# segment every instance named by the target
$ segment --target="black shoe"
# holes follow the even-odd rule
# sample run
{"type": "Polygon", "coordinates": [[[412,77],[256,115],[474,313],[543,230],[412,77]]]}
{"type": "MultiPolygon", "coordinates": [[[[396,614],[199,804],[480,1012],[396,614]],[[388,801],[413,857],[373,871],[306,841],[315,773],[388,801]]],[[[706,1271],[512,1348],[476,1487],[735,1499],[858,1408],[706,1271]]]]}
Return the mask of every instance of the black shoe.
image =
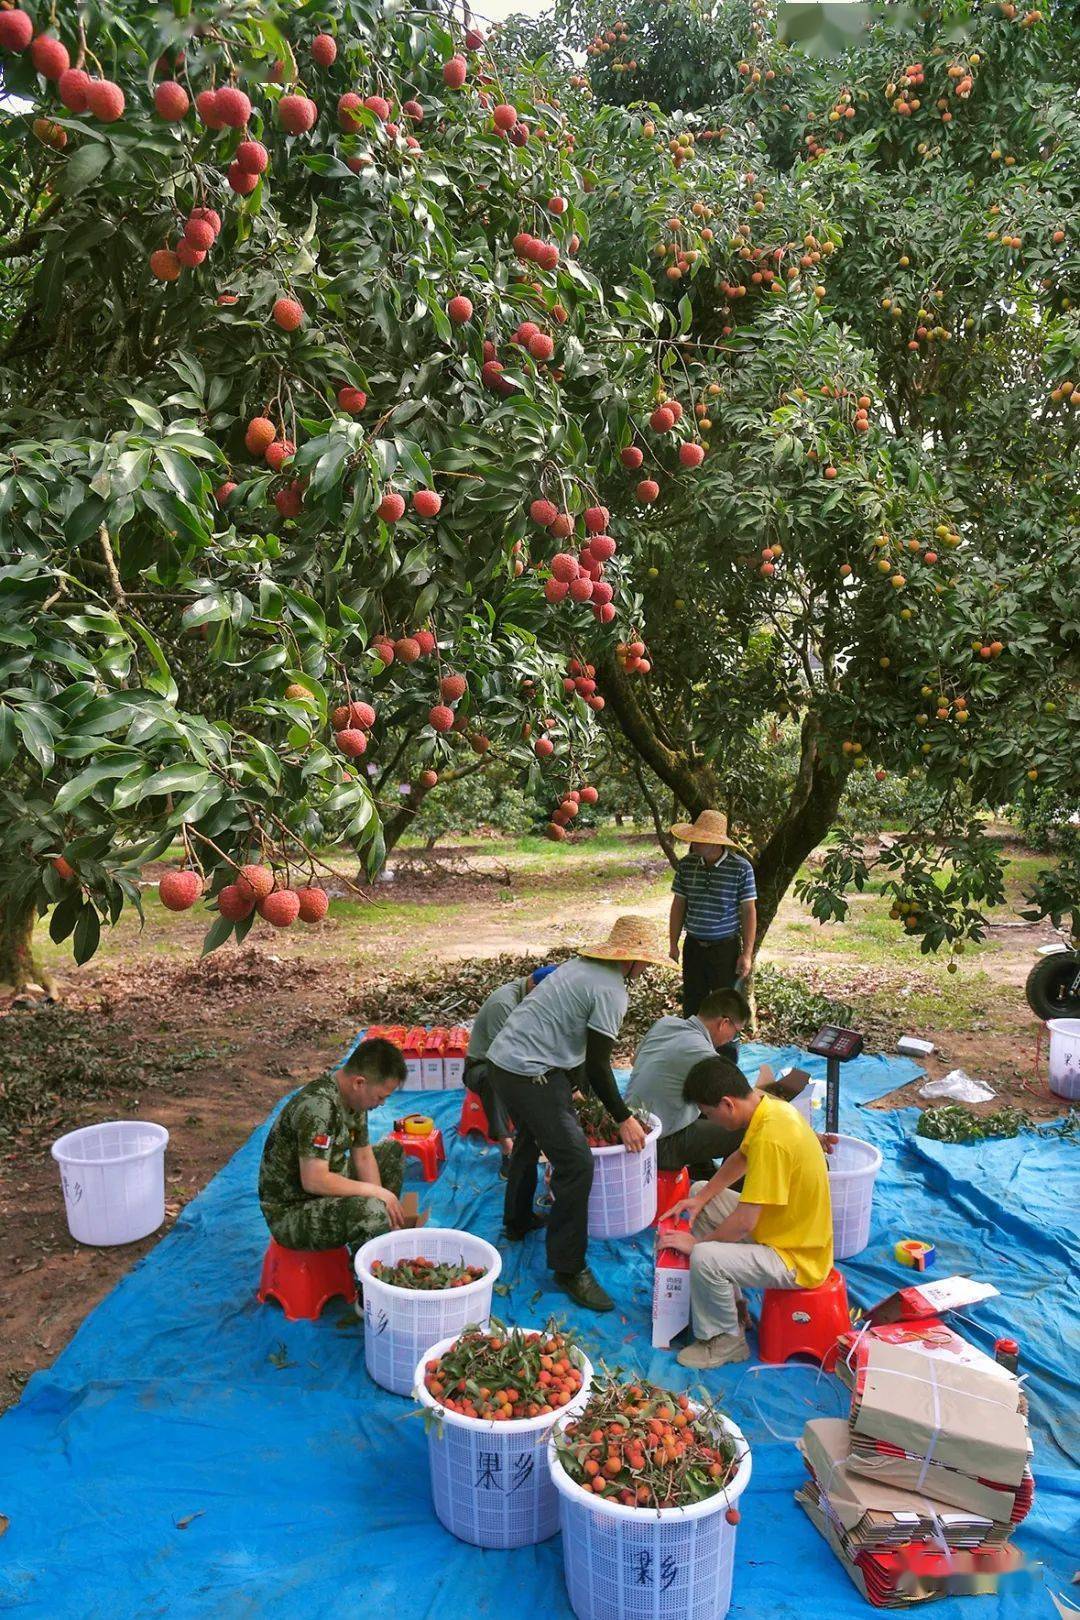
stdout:
{"type": "Polygon", "coordinates": [[[614,1303],[587,1266],[578,1273],[555,1273],[556,1283],[570,1298],[585,1308],[599,1312],[611,1311],[614,1307],[614,1303]]]}
{"type": "Polygon", "coordinates": [[[548,1215],[534,1212],[531,1216],[528,1224],[524,1229],[505,1227],[505,1235],[508,1242],[515,1243],[522,1242],[529,1233],[533,1231],[545,1229],[548,1224],[548,1215]]]}

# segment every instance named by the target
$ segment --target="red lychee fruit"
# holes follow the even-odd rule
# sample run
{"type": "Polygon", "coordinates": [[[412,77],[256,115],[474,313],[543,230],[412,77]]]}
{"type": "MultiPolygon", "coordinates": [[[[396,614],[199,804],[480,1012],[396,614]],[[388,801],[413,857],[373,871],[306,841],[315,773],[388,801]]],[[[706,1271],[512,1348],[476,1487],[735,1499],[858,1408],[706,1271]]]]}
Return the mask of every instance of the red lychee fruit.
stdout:
{"type": "Polygon", "coordinates": [[[572,600],[579,603],[587,602],[591,600],[594,588],[592,580],[587,577],[579,577],[569,583],[569,593],[572,600]]]}
{"type": "Polygon", "coordinates": [[[174,281],[178,279],[181,273],[182,266],[175,253],[167,249],[158,249],[150,255],[149,264],[152,275],[157,279],[164,281],[174,281]]]}
{"type": "Polygon", "coordinates": [[[283,330],[289,332],[296,330],[302,324],[304,317],[304,311],[302,305],[295,300],[281,295],[275,302],[271,311],[274,322],[283,330]]]}
{"type": "Polygon", "coordinates": [[[186,910],[193,906],[203,893],[204,885],[202,877],[194,870],[186,869],[166,873],[159,882],[158,891],[160,901],[166,909],[177,912],[186,910]]]}
{"type": "Polygon", "coordinates": [[[324,33],[320,33],[313,38],[311,46],[311,55],[316,64],[323,68],[329,68],[337,58],[337,44],[333,37],[324,33]]]}
{"type": "Polygon", "coordinates": [[[473,305],[470,299],[463,295],[456,295],[450,299],[447,305],[447,313],[452,323],[456,325],[462,325],[471,320],[473,313],[473,305]]]}
{"type": "Polygon", "coordinates": [[[196,248],[183,237],[177,243],[174,251],[177,259],[186,268],[196,268],[204,261],[207,255],[206,250],[196,248]]]}
{"type": "Polygon", "coordinates": [[[508,133],[518,121],[518,115],[515,107],[506,103],[502,103],[495,106],[493,110],[493,121],[496,128],[508,133]]]}
{"type": "Polygon", "coordinates": [[[259,176],[268,168],[269,156],[267,149],[260,141],[247,140],[240,143],[237,149],[234,161],[243,172],[259,176]]]}
{"type": "Polygon", "coordinates": [[[476,51],[480,49],[485,42],[485,36],[479,29],[471,28],[466,31],[465,38],[466,48],[471,51],[476,51]]]}
{"type": "Polygon", "coordinates": [[[29,15],[20,9],[0,12],[0,48],[13,52],[23,52],[30,44],[33,37],[33,22],[29,15]]]}
{"type": "Polygon", "coordinates": [[[226,481],[217,487],[214,491],[214,498],[216,505],[220,508],[224,508],[227,504],[230,497],[238,486],[235,481],[226,481]]]}
{"type": "Polygon", "coordinates": [[[367,395],[362,389],[349,385],[343,385],[337,392],[337,403],[340,409],[348,414],[357,415],[361,413],[367,404],[367,395]]]}
{"type": "MultiPolygon", "coordinates": [[[[58,92],[63,105],[76,114],[86,112],[88,107],[87,95],[90,82],[89,76],[83,69],[69,69],[60,75],[58,82],[58,92]]],[[[0,21],[5,16],[10,16],[14,13],[0,13],[0,21]]]]}
{"type": "Polygon", "coordinates": [[[279,125],[286,133],[294,136],[306,133],[314,126],[318,115],[318,109],[315,102],[304,96],[295,94],[282,97],[277,106],[277,118],[279,125]]]}
{"type": "Polygon", "coordinates": [[[550,533],[555,538],[561,540],[569,538],[573,534],[574,522],[568,513],[562,512],[556,515],[549,526],[550,533]]]}
{"type": "Polygon", "coordinates": [[[31,56],[34,67],[39,74],[48,80],[55,81],[70,67],[70,59],[68,51],[61,41],[50,35],[42,34],[32,41],[31,56]]]}
{"type": "Polygon", "coordinates": [[[300,900],[296,891],[286,888],[276,890],[257,903],[257,909],[260,916],[276,928],[290,927],[297,920],[300,910],[300,900]]]}
{"type": "Polygon", "coordinates": [[[309,924],[318,923],[328,912],[329,898],[325,890],[317,886],[306,886],[295,891],[298,901],[298,914],[299,920],[309,924]]]}
{"type": "Polygon", "coordinates": [[[350,758],[358,758],[366,752],[367,746],[367,738],[364,732],[357,728],[350,727],[335,733],[335,742],[340,751],[350,758]]]}
{"type": "Polygon", "coordinates": [[[553,841],[563,841],[566,837],[566,832],[563,826],[553,820],[548,825],[546,831],[547,837],[553,841]]]}
{"type": "Polygon", "coordinates": [[[427,656],[434,651],[437,643],[435,635],[430,630],[421,630],[416,632],[413,638],[420,647],[422,656],[427,656]]]}
{"type": "Polygon", "coordinates": [[[554,745],[550,738],[544,736],[537,738],[534,744],[534,753],[538,759],[543,759],[549,757],[554,751],[554,745]]]}
{"type": "Polygon", "coordinates": [[[394,643],[384,636],[379,636],[373,640],[371,649],[381,661],[384,666],[388,667],[393,664],[395,657],[394,643]]]}
{"type": "Polygon", "coordinates": [[[245,445],[251,456],[261,457],[268,447],[276,438],[276,430],[272,421],[265,417],[254,417],[248,424],[245,435],[245,445]]]}
{"type": "Polygon", "coordinates": [[[654,480],[644,479],[636,487],[636,498],[643,504],[650,504],[656,501],[660,492],[658,484],[654,480]]]}
{"type": "Polygon", "coordinates": [[[428,716],[429,723],[437,733],[447,733],[453,728],[455,716],[452,710],[444,704],[433,705],[429,711],[428,716]]]}
{"type": "Polygon", "coordinates": [[[569,584],[556,578],[552,578],[545,582],[544,595],[547,602],[554,605],[566,598],[569,591],[569,584]]]}
{"type": "Polygon", "coordinates": [[[601,562],[608,560],[615,554],[617,547],[614,538],[605,534],[593,534],[589,544],[589,548],[595,558],[601,562]]]}
{"type": "Polygon", "coordinates": [[[196,97],[196,109],[199,117],[206,126],[213,130],[219,130],[224,127],[224,120],[218,112],[218,92],[212,89],[200,92],[196,97]]]}
{"type": "Polygon", "coordinates": [[[405,500],[398,492],[391,490],[383,496],[376,510],[377,516],[385,523],[395,523],[403,516],[405,509],[405,500]]]}
{"type": "Polygon", "coordinates": [[[272,442],[266,449],[264,458],[267,465],[275,472],[279,472],[285,461],[295,454],[296,445],[290,440],[283,439],[272,442]]]}
{"type": "Polygon", "coordinates": [[[442,75],[444,83],[449,89],[458,90],[464,85],[467,75],[467,64],[464,57],[455,55],[443,66],[442,75]]]}
{"type": "Polygon", "coordinates": [[[674,426],[675,420],[673,413],[665,406],[659,406],[654,410],[649,419],[651,428],[658,433],[666,433],[674,426]]]}
{"type": "Polygon", "coordinates": [[[216,95],[215,114],[225,126],[233,128],[242,128],[249,122],[252,109],[250,100],[246,94],[235,87],[226,85],[218,89],[216,95]]]}
{"type": "Polygon", "coordinates": [[[413,510],[422,518],[433,518],[437,516],[442,507],[442,497],[435,491],[428,489],[420,489],[413,494],[412,501],[413,510]]]}
{"type": "Polygon", "coordinates": [[[203,220],[211,226],[216,236],[220,233],[222,226],[222,219],[215,209],[200,206],[192,209],[189,215],[190,220],[203,220]]]}
{"type": "Polygon", "coordinates": [[[221,916],[232,922],[246,919],[254,908],[255,900],[246,896],[239,883],[224,886],[219,892],[217,898],[218,909],[221,916]]]}
{"type": "Polygon", "coordinates": [[[528,350],[533,359],[539,362],[545,362],[551,359],[554,353],[554,341],[549,335],[542,332],[537,332],[528,339],[528,350]]]}
{"type": "Polygon", "coordinates": [[[541,269],[552,271],[556,268],[560,257],[559,250],[556,244],[549,242],[540,242],[535,257],[535,261],[541,269]]]}
{"type": "Polygon", "coordinates": [[[554,580],[569,583],[577,579],[579,572],[579,566],[575,558],[568,553],[558,553],[552,558],[549,569],[554,580]]]}
{"type": "Polygon", "coordinates": [[[391,110],[390,103],[381,96],[376,94],[366,97],[363,104],[366,108],[372,112],[379,122],[386,123],[390,116],[391,110]]]}
{"type": "Polygon", "coordinates": [[[560,216],[565,213],[568,206],[567,199],[560,195],[554,195],[548,200],[547,207],[550,213],[556,216],[560,216]]]}
{"type": "Polygon", "coordinates": [[[182,120],[189,110],[190,99],[184,87],[175,81],[164,81],[156,86],[154,93],[155,110],[162,119],[171,122],[182,120]]]}
{"type": "Polygon", "coordinates": [[[481,754],[486,753],[490,747],[490,739],[485,735],[481,733],[475,733],[469,736],[469,744],[476,753],[481,754]]]}
{"type": "Polygon", "coordinates": [[[241,896],[252,904],[272,893],[275,880],[271,869],[262,865],[245,865],[240,868],[235,882],[241,896]]]}
{"type": "Polygon", "coordinates": [[[545,528],[554,523],[558,515],[557,509],[552,502],[544,498],[537,498],[530,503],[529,513],[531,520],[541,528],[545,528]]]}
{"type": "Polygon", "coordinates": [[[402,104],[402,112],[410,118],[415,123],[422,123],[424,115],[424,110],[421,104],[415,99],[411,99],[402,104]]]}
{"type": "Polygon", "coordinates": [[[630,446],[623,449],[620,453],[620,461],[625,469],[633,471],[641,467],[643,460],[643,453],[641,449],[635,446],[630,446]]]}
{"type": "Polygon", "coordinates": [[[607,508],[602,506],[591,506],[584,512],[584,520],[586,533],[591,536],[603,534],[610,519],[610,514],[607,508]]]}
{"type": "Polygon", "coordinates": [[[684,468],[692,469],[698,467],[703,461],[705,452],[700,444],[693,442],[685,442],[680,445],[678,454],[680,463],[684,468]]]}
{"type": "Polygon", "coordinates": [[[421,650],[418,642],[413,637],[403,637],[394,642],[395,655],[400,663],[408,665],[416,662],[421,655],[421,650]]]}
{"type": "Polygon", "coordinates": [[[215,240],[215,234],[211,225],[203,219],[189,216],[184,229],[184,238],[194,247],[205,252],[212,246],[215,240]]]}
{"type": "MultiPolygon", "coordinates": [[[[63,855],[51,858],[51,865],[62,881],[67,882],[72,880],[75,876],[75,870],[63,855]]],[[[0,14],[1,17],[10,14],[0,14]]],[[[0,43],[4,42],[0,37],[0,43]]]]}
{"type": "Polygon", "coordinates": [[[459,673],[451,672],[440,679],[440,694],[445,703],[452,703],[458,701],[463,697],[467,689],[467,681],[465,676],[459,673]]]}
{"type": "Polygon", "coordinates": [[[581,802],[588,805],[592,805],[597,803],[599,797],[598,790],[594,787],[586,785],[580,791],[581,802]]]}
{"type": "Polygon", "coordinates": [[[363,701],[352,701],[348,707],[347,713],[349,725],[368,731],[374,726],[377,716],[373,706],[363,701]]]}
{"type": "Polygon", "coordinates": [[[273,498],[275,506],[280,516],[284,518],[294,518],[300,515],[303,507],[303,492],[299,483],[295,481],[276,492],[273,498]]]}
{"type": "Polygon", "coordinates": [[[592,599],[593,603],[601,607],[608,604],[613,600],[614,592],[613,588],[609,583],[602,581],[597,581],[593,583],[592,599]]]}
{"type": "Polygon", "coordinates": [[[355,115],[357,111],[364,103],[356,92],[346,92],[339,98],[337,106],[337,117],[339,128],[345,133],[355,133],[362,127],[361,123],[355,115]]]}
{"type": "Polygon", "coordinates": [[[125,97],[120,87],[111,81],[91,79],[87,88],[87,102],[89,112],[100,121],[110,123],[117,121],[122,117],[125,109],[125,97]]]}
{"type": "Polygon", "coordinates": [[[234,162],[229,165],[227,172],[227,180],[230,187],[235,193],[241,196],[251,195],[259,184],[260,175],[242,169],[238,163],[234,162]]]}
{"type": "Polygon", "coordinates": [[[429,791],[437,785],[439,779],[437,772],[431,769],[427,769],[420,774],[419,781],[420,787],[425,791],[429,791]]]}

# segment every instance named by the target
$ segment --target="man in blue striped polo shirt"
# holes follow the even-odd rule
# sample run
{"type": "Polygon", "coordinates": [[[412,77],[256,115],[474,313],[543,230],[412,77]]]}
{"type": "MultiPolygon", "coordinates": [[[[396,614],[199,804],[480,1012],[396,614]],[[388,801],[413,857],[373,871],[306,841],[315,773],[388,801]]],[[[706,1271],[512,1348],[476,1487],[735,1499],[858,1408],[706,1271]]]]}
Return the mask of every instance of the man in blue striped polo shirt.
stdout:
{"type": "Polygon", "coordinates": [[[683,1017],[695,1016],[705,995],[712,990],[729,987],[745,979],[751,970],[756,932],[756,887],[752,865],[728,836],[727,816],[714,810],[704,810],[693,824],[677,824],[670,829],[676,839],[690,844],[690,851],[676,866],[669,923],[670,955],[678,963],[680,936],[686,934],[682,955],[683,977],[683,1017]]]}

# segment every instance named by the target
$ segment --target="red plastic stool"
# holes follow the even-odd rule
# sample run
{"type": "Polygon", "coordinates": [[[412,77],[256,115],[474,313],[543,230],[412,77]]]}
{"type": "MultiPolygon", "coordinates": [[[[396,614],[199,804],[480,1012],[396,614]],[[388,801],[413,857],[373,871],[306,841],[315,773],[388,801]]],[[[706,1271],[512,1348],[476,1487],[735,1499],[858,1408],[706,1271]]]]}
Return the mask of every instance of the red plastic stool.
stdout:
{"type": "Polygon", "coordinates": [[[261,1304],[273,1298],[281,1305],[287,1320],[316,1319],[330,1299],[340,1295],[350,1302],[355,1302],[357,1294],[349,1250],[344,1246],[318,1251],[306,1251],[287,1248],[272,1238],[264,1258],[257,1298],[261,1304]]]}
{"type": "Polygon", "coordinates": [[[482,1102],[478,1094],[467,1088],[457,1129],[460,1138],[474,1132],[480,1133],[489,1143],[494,1143],[496,1139],[490,1134],[490,1125],[482,1102]]]}
{"type": "Polygon", "coordinates": [[[836,1362],[839,1336],[851,1327],[845,1281],[840,1272],[834,1268],[822,1284],[814,1289],[764,1289],[759,1327],[759,1360],[768,1364],[780,1364],[797,1354],[811,1356],[830,1372],[836,1362]]]}
{"type": "Polygon", "coordinates": [[[691,1185],[689,1172],[686,1166],[674,1171],[658,1171],[657,1180],[657,1214],[653,1226],[677,1203],[690,1195],[691,1185]]]}
{"type": "Polygon", "coordinates": [[[395,1129],[388,1133],[386,1140],[392,1140],[400,1144],[404,1153],[412,1156],[419,1160],[424,1179],[429,1182],[438,1178],[440,1162],[445,1161],[446,1156],[441,1129],[435,1128],[424,1137],[411,1134],[402,1129],[395,1129]]]}

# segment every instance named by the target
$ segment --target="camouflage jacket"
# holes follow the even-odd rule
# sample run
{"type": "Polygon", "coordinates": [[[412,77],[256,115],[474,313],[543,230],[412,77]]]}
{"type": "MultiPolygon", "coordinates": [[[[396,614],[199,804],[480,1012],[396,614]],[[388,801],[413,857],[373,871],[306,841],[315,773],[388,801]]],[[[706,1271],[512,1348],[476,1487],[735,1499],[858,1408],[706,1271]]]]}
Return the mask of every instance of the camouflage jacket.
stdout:
{"type": "Polygon", "coordinates": [[[352,1177],[351,1149],[369,1145],[367,1112],[349,1110],[341,1097],[336,1073],[330,1072],[305,1085],[287,1101],[270,1129],[263,1150],[258,1187],[260,1204],[269,1222],[277,1212],[318,1195],[307,1193],[301,1183],[300,1164],[302,1159],[318,1159],[328,1164],[331,1172],[352,1177]]]}

